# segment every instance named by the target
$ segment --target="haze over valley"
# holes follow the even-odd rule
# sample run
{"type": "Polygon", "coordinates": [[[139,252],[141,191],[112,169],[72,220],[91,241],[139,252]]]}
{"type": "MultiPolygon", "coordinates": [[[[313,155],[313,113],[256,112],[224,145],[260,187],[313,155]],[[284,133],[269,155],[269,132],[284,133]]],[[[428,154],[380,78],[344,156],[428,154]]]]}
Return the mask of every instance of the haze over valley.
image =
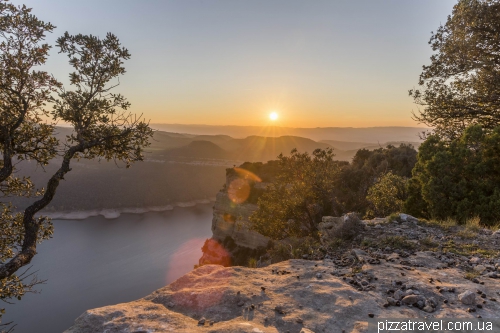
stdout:
{"type": "MultiPolygon", "coordinates": [[[[183,206],[215,200],[215,195],[225,181],[226,168],[237,166],[245,162],[265,162],[276,159],[279,154],[288,156],[295,147],[298,151],[311,153],[316,149],[334,148],[335,160],[351,161],[358,149],[373,150],[391,145],[398,146],[402,143],[412,144],[417,149],[420,143],[418,135],[423,128],[389,127],[391,128],[355,128],[279,129],[280,132],[292,134],[308,134],[316,140],[305,137],[286,135],[269,137],[257,135],[235,138],[225,134],[193,134],[156,131],[149,146],[144,153],[144,162],[135,164],[132,168],[128,169],[121,163],[102,161],[74,160],[71,165],[73,171],[67,175],[58,190],[58,194],[44,211],[58,217],[84,218],[89,215],[102,213],[109,217],[117,217],[120,210],[130,212],[140,212],[150,210],[165,210],[179,204],[183,206]],[[75,214],[54,214],[54,212],[74,212],[75,214]],[[339,140],[343,138],[357,141],[339,140]],[[106,209],[119,210],[105,212],[106,209]]],[[[32,162],[23,161],[18,166],[18,174],[29,176],[39,188],[44,187],[49,177],[58,167],[60,159],[56,159],[43,169],[32,162]]],[[[205,133],[256,133],[257,128],[247,127],[234,127],[202,126],[205,133]]],[[[70,133],[69,129],[59,126],[57,137],[61,140],[70,133]]],[[[20,208],[33,201],[20,198],[13,201],[20,208]]],[[[172,125],[175,129],[182,129],[197,132],[196,127],[172,125]]]]}

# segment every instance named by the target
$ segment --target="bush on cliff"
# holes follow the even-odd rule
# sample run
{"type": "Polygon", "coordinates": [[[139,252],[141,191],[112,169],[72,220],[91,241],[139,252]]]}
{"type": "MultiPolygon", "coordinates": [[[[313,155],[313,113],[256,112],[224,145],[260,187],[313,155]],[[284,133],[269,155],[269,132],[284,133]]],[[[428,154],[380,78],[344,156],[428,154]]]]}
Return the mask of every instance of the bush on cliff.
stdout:
{"type": "Polygon", "coordinates": [[[368,191],[367,199],[371,205],[367,215],[370,217],[382,216],[387,216],[392,213],[399,212],[403,210],[404,203],[407,198],[407,189],[408,179],[389,172],[381,177],[368,191]]]}
{"type": "Polygon", "coordinates": [[[413,171],[413,177],[409,185],[409,197],[405,204],[405,211],[412,215],[443,220],[453,218],[462,223],[468,219],[476,216],[480,218],[482,224],[493,224],[500,219],[500,127],[496,127],[493,131],[487,132],[479,125],[470,126],[460,137],[449,141],[441,139],[436,135],[429,136],[419,149],[418,160],[413,171]]]}
{"type": "Polygon", "coordinates": [[[335,192],[337,208],[336,217],[348,212],[358,212],[363,217],[373,205],[367,198],[369,189],[385,174],[390,172],[394,175],[407,178],[411,177],[411,172],[416,162],[417,152],[412,145],[406,144],[402,144],[398,147],[390,145],[384,148],[379,148],[372,151],[365,149],[358,150],[350,164],[348,163],[342,166],[342,172],[335,187],[335,192]]]}
{"type": "Polygon", "coordinates": [[[275,240],[279,240],[290,237],[317,236],[317,225],[321,220],[322,216],[331,214],[334,209],[334,190],[341,170],[338,162],[333,160],[333,149],[316,150],[310,155],[306,153],[300,153],[294,149],[289,156],[279,155],[279,171],[274,180],[258,200],[258,208],[250,217],[252,229],[275,240]]]}

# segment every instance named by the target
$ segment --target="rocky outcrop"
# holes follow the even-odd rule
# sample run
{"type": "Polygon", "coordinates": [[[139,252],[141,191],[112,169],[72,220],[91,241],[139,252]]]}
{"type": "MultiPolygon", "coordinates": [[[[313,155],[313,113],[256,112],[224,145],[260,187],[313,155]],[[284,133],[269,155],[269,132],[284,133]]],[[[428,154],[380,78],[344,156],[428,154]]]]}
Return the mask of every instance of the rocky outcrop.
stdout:
{"type": "MultiPolygon", "coordinates": [[[[475,317],[496,318],[500,312],[499,295],[500,280],[486,275],[478,277],[478,284],[464,277],[464,272],[456,265],[451,265],[444,269],[442,258],[431,251],[418,251],[407,256],[396,252],[373,254],[359,248],[346,253],[343,259],[303,260],[291,260],[275,264],[264,268],[224,267],[217,265],[206,265],[196,269],[169,285],[138,301],[88,310],[80,316],[66,333],[114,332],[274,332],[367,332],[367,319],[372,318],[471,318],[475,317]]],[[[492,331],[500,331],[498,325],[492,331]]]]}
{"type": "Polygon", "coordinates": [[[249,216],[257,209],[257,205],[249,203],[236,203],[230,200],[227,191],[222,191],[217,194],[213,215],[212,226],[213,238],[222,241],[228,236],[232,238],[237,245],[253,249],[260,247],[266,247],[269,241],[269,238],[249,229],[249,216]]]}
{"type": "Polygon", "coordinates": [[[228,169],[226,176],[226,182],[224,187],[216,196],[216,200],[213,208],[212,231],[212,238],[207,240],[202,250],[203,254],[199,261],[199,265],[214,264],[220,264],[227,266],[239,260],[246,263],[251,256],[260,254],[268,245],[270,239],[250,229],[249,217],[257,208],[255,201],[256,193],[263,190],[266,184],[259,181],[257,176],[247,172],[233,172],[234,169],[228,169]]]}
{"type": "MultiPolygon", "coordinates": [[[[89,310],[82,314],[65,333],[114,332],[228,332],[334,332],[367,333],[367,321],[371,318],[497,318],[500,311],[500,232],[477,228],[470,230],[460,226],[441,226],[423,221],[401,214],[396,220],[378,219],[362,221],[364,226],[359,235],[362,241],[341,246],[337,252],[324,251],[308,257],[316,260],[292,259],[261,268],[225,267],[218,265],[201,266],[167,286],[138,301],[89,310]]],[[[349,217],[341,219],[326,217],[320,229],[333,238],[340,225],[348,225],[349,217]]],[[[498,319],[491,331],[500,332],[498,319]]]]}

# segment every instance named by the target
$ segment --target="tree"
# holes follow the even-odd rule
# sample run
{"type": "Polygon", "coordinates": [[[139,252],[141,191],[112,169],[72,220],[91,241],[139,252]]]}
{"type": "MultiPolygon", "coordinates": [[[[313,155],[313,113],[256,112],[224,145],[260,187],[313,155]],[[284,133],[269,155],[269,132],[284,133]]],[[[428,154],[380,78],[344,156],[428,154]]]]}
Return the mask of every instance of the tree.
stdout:
{"type": "Polygon", "coordinates": [[[344,165],[342,168],[342,173],[335,187],[335,194],[339,210],[343,213],[351,212],[355,211],[364,215],[370,208],[371,204],[367,198],[369,188],[381,177],[388,172],[398,176],[407,178],[411,176],[411,171],[415,164],[417,153],[413,146],[403,143],[398,147],[389,144],[386,148],[379,148],[371,151],[366,149],[360,149],[356,153],[351,164],[344,165]]]}
{"type": "Polygon", "coordinates": [[[439,27],[436,33],[432,35],[430,42],[433,50],[438,52],[431,57],[431,64],[423,67],[423,71],[420,76],[419,83],[423,90],[410,90],[409,93],[423,109],[414,115],[415,120],[434,128],[435,133],[447,139],[453,139],[459,137],[467,127],[473,124],[480,124],[485,131],[490,131],[500,124],[500,0],[460,0],[455,6],[445,25],[439,27]]]}
{"type": "Polygon", "coordinates": [[[500,127],[496,127],[491,131],[484,131],[480,125],[474,125],[466,129],[462,136],[451,141],[441,139],[436,135],[429,136],[419,149],[418,160],[413,171],[413,177],[409,187],[409,196],[405,205],[408,213],[423,217],[440,219],[453,218],[462,223],[470,218],[479,217],[483,224],[493,224],[500,220],[500,168],[500,127]]]}
{"type": "Polygon", "coordinates": [[[126,111],[130,105],[123,96],[109,92],[118,84],[109,84],[125,72],[122,62],[130,57],[129,52],[121,46],[117,37],[109,32],[104,40],[94,36],[72,35],[66,33],[56,41],[60,51],[67,54],[74,71],[70,76],[71,90],[66,91],[57,80],[44,71],[34,70],[46,62],[50,46],[43,42],[46,33],[51,32],[55,27],[36,18],[26,6],[16,6],[2,0],[0,4],[0,36],[3,40],[0,47],[0,147],[3,158],[0,165],[0,190],[4,199],[0,204],[0,298],[5,301],[14,297],[20,299],[37,281],[26,282],[17,271],[30,263],[36,252],[37,243],[51,236],[53,227],[48,218],[35,216],[52,201],[60,182],[70,170],[70,161],[76,158],[114,160],[118,163],[124,162],[127,167],[132,163],[143,159],[142,152],[153,132],[146,122],[126,111]],[[14,178],[15,164],[27,158],[43,166],[56,157],[60,167],[50,178],[44,190],[36,190],[29,178],[14,178]],[[21,212],[13,213],[14,208],[8,203],[8,196],[28,196],[39,195],[38,199],[21,212]],[[47,122],[49,116],[56,122],[61,121],[73,126],[73,131],[64,142],[59,142],[54,135],[54,125],[47,122]],[[45,109],[48,102],[54,106],[52,111],[45,109]]]}
{"type": "Polygon", "coordinates": [[[371,204],[372,209],[371,214],[372,215],[380,217],[384,217],[396,212],[402,212],[404,203],[407,198],[407,178],[399,176],[390,172],[388,172],[381,177],[374,185],[369,188],[368,192],[367,199],[371,204]]]}
{"type": "Polygon", "coordinates": [[[275,240],[280,240],[291,236],[300,237],[306,235],[317,237],[317,225],[321,220],[323,215],[329,215],[335,210],[335,199],[334,194],[335,184],[340,174],[340,163],[333,160],[334,155],[332,149],[317,149],[310,155],[306,153],[299,153],[295,148],[289,157],[280,154],[278,158],[279,162],[278,172],[275,179],[258,200],[258,208],[251,216],[252,229],[275,240]]]}

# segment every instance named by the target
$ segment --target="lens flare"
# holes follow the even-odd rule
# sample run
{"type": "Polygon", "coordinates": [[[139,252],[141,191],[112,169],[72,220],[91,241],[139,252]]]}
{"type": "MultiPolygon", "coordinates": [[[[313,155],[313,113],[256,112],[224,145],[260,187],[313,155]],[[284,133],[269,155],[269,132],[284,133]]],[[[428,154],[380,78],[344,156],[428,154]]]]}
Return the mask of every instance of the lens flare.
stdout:
{"type": "Polygon", "coordinates": [[[244,202],[248,199],[250,192],[250,185],[249,185],[247,180],[241,178],[237,178],[232,181],[231,182],[228,189],[228,196],[230,200],[234,203],[239,204],[244,202]]]}
{"type": "Polygon", "coordinates": [[[245,169],[237,167],[234,168],[234,169],[236,173],[237,173],[239,177],[244,179],[249,180],[256,182],[260,182],[262,181],[260,177],[259,177],[253,173],[245,169]]]}
{"type": "Polygon", "coordinates": [[[238,177],[234,179],[230,182],[227,190],[229,199],[234,203],[239,204],[245,202],[248,198],[250,194],[251,190],[251,183],[259,182],[263,181],[258,176],[251,172],[247,170],[241,168],[235,167],[234,170],[238,177]]]}

